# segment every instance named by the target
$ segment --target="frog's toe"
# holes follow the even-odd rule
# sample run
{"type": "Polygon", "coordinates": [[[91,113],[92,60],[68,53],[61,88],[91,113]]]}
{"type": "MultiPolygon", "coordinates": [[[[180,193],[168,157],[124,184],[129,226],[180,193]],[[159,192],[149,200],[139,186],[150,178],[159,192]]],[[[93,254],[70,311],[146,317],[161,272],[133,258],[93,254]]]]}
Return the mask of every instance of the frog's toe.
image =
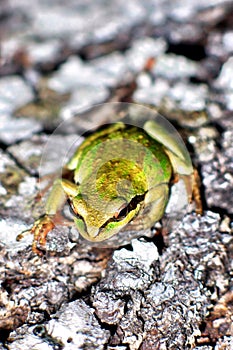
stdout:
{"type": "Polygon", "coordinates": [[[32,233],[32,229],[28,229],[21,232],[21,233],[16,236],[16,241],[20,241],[21,240],[27,235],[32,233]]]}

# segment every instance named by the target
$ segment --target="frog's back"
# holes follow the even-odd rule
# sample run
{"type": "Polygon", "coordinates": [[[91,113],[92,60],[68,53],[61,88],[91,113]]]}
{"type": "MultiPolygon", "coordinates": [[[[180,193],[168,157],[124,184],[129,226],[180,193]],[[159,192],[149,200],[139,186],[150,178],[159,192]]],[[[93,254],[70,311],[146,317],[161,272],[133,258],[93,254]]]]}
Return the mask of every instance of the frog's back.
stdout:
{"type": "Polygon", "coordinates": [[[82,178],[89,175],[87,173],[92,171],[93,167],[98,167],[104,160],[109,161],[112,159],[129,159],[129,161],[134,161],[147,172],[154,173],[153,176],[159,178],[154,182],[161,182],[159,181],[169,182],[172,171],[170,162],[168,157],[164,151],[164,147],[150,136],[142,129],[135,126],[129,125],[119,122],[100,129],[100,130],[87,137],[78,149],[68,164],[69,169],[75,170],[76,183],[80,180],[80,170],[82,166],[82,178]],[[85,173],[83,170],[83,162],[85,162],[85,173]],[[161,177],[159,173],[158,169],[162,169],[161,177]]]}
{"type": "Polygon", "coordinates": [[[144,163],[146,167],[150,167],[154,162],[154,171],[159,170],[160,167],[163,172],[163,182],[169,182],[172,173],[172,169],[171,164],[169,158],[164,150],[164,146],[147,134],[144,129],[129,125],[124,129],[124,137],[137,143],[138,143],[148,150],[146,154],[146,158],[144,159],[144,163]],[[154,157],[152,159],[149,154],[152,153],[154,157]]]}

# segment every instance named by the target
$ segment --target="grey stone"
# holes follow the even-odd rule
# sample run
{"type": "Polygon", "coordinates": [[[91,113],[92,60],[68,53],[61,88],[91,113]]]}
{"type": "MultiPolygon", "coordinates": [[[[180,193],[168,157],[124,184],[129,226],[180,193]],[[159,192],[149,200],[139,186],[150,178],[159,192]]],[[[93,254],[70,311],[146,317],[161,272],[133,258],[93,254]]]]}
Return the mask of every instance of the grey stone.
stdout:
{"type": "Polygon", "coordinates": [[[180,79],[189,77],[194,76],[197,74],[198,70],[198,65],[197,63],[186,58],[185,57],[172,54],[163,54],[165,55],[160,55],[157,59],[153,69],[153,73],[157,78],[157,76],[161,76],[171,80],[176,79],[180,79]]]}
{"type": "Polygon", "coordinates": [[[19,233],[27,229],[27,225],[22,220],[13,218],[9,218],[5,219],[0,219],[0,236],[1,244],[5,247],[6,251],[17,253],[15,252],[22,252],[27,246],[31,245],[32,241],[32,236],[28,235],[25,239],[19,242],[16,241],[16,238],[19,233]]]}
{"type": "Polygon", "coordinates": [[[11,76],[5,77],[0,79],[0,111],[1,115],[7,114],[12,112],[16,109],[26,104],[34,99],[34,95],[32,89],[26,83],[23,79],[18,76],[11,76]]]}
{"type": "Polygon", "coordinates": [[[107,75],[108,77],[112,79],[112,85],[122,84],[122,85],[127,82],[131,76],[129,72],[128,62],[126,57],[122,54],[119,52],[114,52],[114,53],[92,60],[91,64],[97,73],[98,72],[103,73],[107,75]]]}
{"type": "Polygon", "coordinates": [[[91,86],[96,88],[97,91],[99,87],[115,85],[114,84],[115,79],[105,72],[101,72],[92,65],[84,62],[80,59],[76,57],[70,57],[60,68],[58,72],[54,73],[52,77],[48,83],[49,87],[59,93],[66,93],[74,90],[80,87],[85,86],[91,86]]]}
{"type": "Polygon", "coordinates": [[[157,39],[154,39],[149,37],[144,37],[146,38],[141,38],[136,40],[132,42],[131,47],[126,53],[126,61],[128,66],[130,70],[132,70],[137,73],[137,72],[141,72],[147,62],[148,59],[153,58],[157,58],[157,57],[165,52],[167,47],[167,44],[165,40],[161,38],[157,39]]]}
{"type": "Polygon", "coordinates": [[[133,96],[135,101],[138,102],[147,103],[158,106],[158,107],[163,106],[165,99],[168,106],[174,104],[177,110],[192,111],[201,111],[205,109],[208,96],[208,88],[206,84],[201,84],[197,86],[183,81],[177,83],[172,86],[165,79],[157,78],[154,83],[148,86],[140,88],[136,90],[133,96]]]}
{"type": "Polygon", "coordinates": [[[217,32],[219,31],[214,31],[209,34],[208,38],[208,42],[206,48],[206,50],[209,55],[217,57],[224,61],[228,58],[228,56],[232,54],[233,50],[232,43],[232,38],[233,34],[232,31],[226,31],[225,33],[217,32]]]}
{"type": "MultiPolygon", "coordinates": [[[[59,172],[58,177],[61,173],[61,170],[68,161],[75,151],[78,146],[83,140],[81,136],[73,134],[69,135],[60,135],[56,132],[50,136],[44,135],[35,135],[29,140],[23,141],[16,145],[11,146],[8,148],[8,152],[13,155],[14,159],[24,167],[29,172],[33,175],[36,174],[42,177],[49,174],[54,174],[58,171],[59,172]]],[[[60,124],[60,128],[63,128],[62,124],[60,124]]]]}
{"type": "Polygon", "coordinates": [[[125,266],[125,265],[136,266],[134,267],[141,266],[139,267],[146,270],[144,271],[149,271],[153,262],[158,259],[158,254],[157,249],[153,243],[145,242],[135,239],[131,242],[133,249],[133,253],[128,250],[123,248],[120,250],[116,251],[113,255],[113,259],[117,265],[120,270],[122,264],[124,270],[125,266]]]}
{"type": "Polygon", "coordinates": [[[61,108],[60,113],[60,118],[64,120],[66,120],[76,115],[81,112],[83,113],[84,112],[89,109],[95,105],[105,102],[109,96],[110,93],[107,87],[101,86],[97,87],[89,85],[84,85],[78,88],[77,88],[72,92],[70,100],[69,100],[65,106],[61,108]]]}
{"type": "MultiPolygon", "coordinates": [[[[34,198],[36,193],[36,179],[27,175],[28,174],[15,163],[15,162],[7,153],[0,151],[0,181],[2,194],[0,198],[0,211],[3,216],[1,224],[3,225],[2,232],[3,236],[5,231],[4,227],[8,224],[12,227],[16,221],[16,216],[20,221],[26,218],[31,217],[31,202],[34,198]]],[[[6,239],[7,241],[7,235],[5,232],[6,239]]]]}
{"type": "Polygon", "coordinates": [[[223,134],[222,141],[222,151],[215,154],[215,156],[211,162],[203,164],[202,175],[203,173],[203,182],[205,189],[206,199],[209,207],[216,207],[216,205],[220,208],[227,210],[231,214],[233,206],[231,192],[233,180],[232,176],[233,164],[232,166],[233,152],[233,148],[232,131],[228,131],[223,134]],[[218,170],[221,169],[221,171],[218,170]]]}
{"type": "Polygon", "coordinates": [[[29,56],[30,61],[33,65],[38,64],[42,64],[46,63],[53,62],[56,57],[61,49],[61,43],[59,40],[53,39],[55,40],[48,40],[40,43],[36,43],[32,41],[31,43],[29,42],[27,46],[27,53],[29,56]]]}
{"type": "Polygon", "coordinates": [[[85,345],[89,349],[103,349],[110,335],[109,331],[102,329],[96,318],[94,313],[94,309],[89,307],[85,302],[81,300],[77,300],[66,305],[62,307],[60,311],[56,314],[56,318],[48,322],[47,328],[51,330],[51,337],[58,339],[64,344],[64,349],[83,349],[85,345]]]}
{"type": "Polygon", "coordinates": [[[178,106],[179,109],[189,111],[200,111],[205,109],[207,97],[208,97],[208,89],[207,85],[203,84],[200,84],[197,86],[193,84],[188,84],[183,82],[179,82],[173,86],[169,92],[169,96],[174,100],[177,102],[178,106]]]}
{"type": "Polygon", "coordinates": [[[60,37],[66,37],[71,38],[76,33],[87,33],[87,41],[91,39],[97,41],[110,40],[122,30],[132,26],[144,19],[145,13],[143,6],[137,1],[130,1],[126,3],[122,1],[117,1],[115,5],[107,4],[104,6],[89,1],[83,4],[69,2],[65,10],[61,5],[51,7],[46,6],[33,13],[33,24],[34,22],[33,30],[35,34],[43,38],[60,37]]]}
{"type": "MultiPolygon", "coordinates": [[[[233,57],[230,57],[223,65],[221,69],[221,71],[216,81],[216,83],[217,87],[228,90],[228,91],[232,92],[233,88],[232,76],[233,72],[233,57]]],[[[232,95],[231,93],[230,97],[232,95]]]]}
{"type": "Polygon", "coordinates": [[[214,159],[217,149],[216,141],[219,136],[215,128],[206,126],[200,128],[195,132],[190,133],[189,140],[189,141],[193,146],[195,150],[196,156],[199,162],[201,162],[205,163],[210,161],[214,159]]]}
{"type": "Polygon", "coordinates": [[[96,312],[101,321],[110,324],[118,324],[118,323],[122,318],[124,314],[125,302],[125,301],[120,298],[116,298],[113,292],[101,292],[96,295],[94,300],[93,301],[93,306],[96,310],[96,312]]]}
{"type": "Polygon", "coordinates": [[[6,144],[11,144],[16,142],[17,141],[31,137],[33,134],[38,132],[42,130],[42,126],[41,123],[33,119],[23,118],[15,118],[8,115],[1,115],[0,128],[0,141],[6,144]]]}
{"type": "Polygon", "coordinates": [[[134,92],[133,97],[135,102],[152,104],[158,106],[161,102],[163,98],[169,94],[169,91],[170,87],[168,82],[164,79],[159,78],[153,83],[155,84],[147,84],[150,86],[142,87],[141,87],[134,92]]]}
{"type": "Polygon", "coordinates": [[[233,51],[233,31],[226,31],[223,35],[222,39],[223,45],[223,46],[227,52],[232,53],[233,51]]]}

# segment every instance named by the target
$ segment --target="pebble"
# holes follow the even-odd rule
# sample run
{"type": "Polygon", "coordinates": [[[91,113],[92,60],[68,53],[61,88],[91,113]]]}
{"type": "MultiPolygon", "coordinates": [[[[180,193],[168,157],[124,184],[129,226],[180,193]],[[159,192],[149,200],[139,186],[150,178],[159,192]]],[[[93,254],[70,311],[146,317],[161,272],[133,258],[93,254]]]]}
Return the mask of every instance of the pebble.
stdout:
{"type": "Polygon", "coordinates": [[[223,45],[223,46],[228,53],[233,53],[233,31],[226,31],[223,35],[222,39],[223,45]]]}
{"type": "MultiPolygon", "coordinates": [[[[114,52],[114,53],[107,55],[104,56],[91,61],[91,65],[93,66],[95,74],[96,73],[102,73],[112,79],[112,83],[113,85],[122,84],[122,85],[127,82],[128,79],[129,81],[130,76],[127,59],[124,55],[118,52],[114,52]]],[[[93,79],[95,79],[95,76],[93,76],[93,79]]]]}
{"type": "Polygon", "coordinates": [[[208,36],[208,40],[206,48],[206,52],[210,55],[219,58],[224,61],[233,53],[233,47],[232,43],[233,37],[233,33],[232,31],[228,31],[224,33],[217,31],[213,31],[215,32],[210,32],[208,36]]]}
{"type": "Polygon", "coordinates": [[[30,327],[22,339],[15,340],[13,344],[9,344],[9,350],[15,350],[28,349],[32,348],[39,349],[47,349],[52,346],[57,349],[65,349],[69,350],[74,349],[83,349],[86,347],[91,350],[103,350],[105,344],[110,336],[110,332],[107,330],[103,330],[97,320],[94,314],[94,309],[89,307],[83,300],[77,300],[64,305],[57,313],[55,318],[50,320],[46,325],[42,325],[44,333],[47,337],[41,337],[40,334],[36,335],[33,331],[35,327],[30,327]],[[93,344],[93,339],[95,340],[93,344]]]}
{"type": "Polygon", "coordinates": [[[206,108],[206,104],[208,97],[208,89],[207,85],[203,84],[195,85],[184,81],[175,83],[173,86],[169,85],[168,81],[163,78],[157,78],[154,83],[150,85],[145,87],[141,87],[134,92],[133,97],[136,102],[152,104],[153,105],[160,106],[162,103],[164,98],[174,102],[177,110],[192,111],[201,111],[206,108]]]}
{"type": "Polygon", "coordinates": [[[218,207],[224,209],[229,213],[233,213],[233,202],[231,192],[232,194],[233,176],[232,177],[233,170],[233,166],[232,162],[233,156],[233,136],[232,131],[228,131],[222,134],[222,151],[215,153],[215,157],[213,158],[211,162],[203,164],[202,171],[203,179],[203,183],[205,187],[205,197],[209,208],[210,207],[218,207]]]}
{"type": "Polygon", "coordinates": [[[72,93],[70,99],[60,110],[59,115],[62,120],[66,120],[71,118],[81,112],[88,110],[94,106],[99,104],[105,102],[109,96],[110,92],[106,87],[102,86],[97,87],[86,85],[76,89],[72,93]]]}
{"type": "Polygon", "coordinates": [[[182,79],[194,76],[198,73],[198,64],[195,62],[182,56],[177,55],[173,54],[163,54],[165,55],[160,55],[157,59],[153,69],[152,72],[155,77],[161,76],[169,80],[182,79]]]}
{"type": "Polygon", "coordinates": [[[156,247],[153,243],[145,242],[135,239],[131,242],[133,248],[132,252],[128,250],[123,248],[114,252],[113,257],[113,259],[120,269],[120,266],[124,266],[128,264],[134,266],[138,266],[138,264],[145,270],[149,271],[152,264],[155,260],[158,260],[158,252],[156,247]]]}
{"type": "Polygon", "coordinates": [[[169,92],[169,96],[178,104],[178,109],[189,111],[200,111],[205,109],[206,105],[206,101],[208,97],[208,89],[207,85],[203,84],[199,84],[198,86],[193,84],[189,84],[185,82],[179,82],[173,86],[169,92]]]}
{"type": "Polygon", "coordinates": [[[142,86],[140,87],[134,92],[133,97],[134,101],[139,103],[143,103],[150,104],[158,106],[161,102],[163,98],[169,94],[170,86],[166,79],[158,78],[154,83],[148,86],[142,86]]]}
{"type": "Polygon", "coordinates": [[[108,86],[114,85],[115,79],[105,72],[100,72],[92,65],[88,63],[84,63],[80,58],[72,56],[60,67],[58,71],[53,74],[51,78],[48,82],[48,86],[52,89],[61,94],[63,94],[85,86],[91,86],[96,88],[96,89],[108,86]]]}
{"type": "Polygon", "coordinates": [[[137,73],[137,72],[141,72],[145,65],[148,59],[157,57],[165,52],[167,48],[167,44],[165,40],[161,38],[156,39],[148,37],[144,37],[133,41],[130,49],[126,51],[125,59],[130,70],[131,70],[137,73]]]}
{"type": "Polygon", "coordinates": [[[33,119],[23,118],[18,118],[12,117],[9,115],[1,115],[0,124],[0,142],[4,143],[8,145],[12,144],[20,140],[22,140],[30,137],[34,134],[42,130],[42,126],[41,123],[33,119]]]}
{"type": "Polygon", "coordinates": [[[61,42],[57,39],[51,39],[53,40],[49,40],[42,42],[38,43],[34,42],[33,41],[28,43],[26,51],[29,56],[30,63],[33,65],[38,64],[42,64],[52,62],[54,61],[54,57],[58,56],[61,49],[61,42]]]}
{"type": "Polygon", "coordinates": [[[34,99],[34,95],[32,89],[26,83],[23,79],[18,76],[11,76],[5,77],[0,79],[0,114],[7,114],[11,113],[16,109],[21,107],[30,102],[34,99]]]}
{"type": "Polygon", "coordinates": [[[20,233],[28,228],[25,224],[26,223],[18,219],[16,220],[13,216],[12,218],[2,219],[0,219],[0,238],[1,242],[5,247],[7,251],[16,253],[17,252],[25,250],[32,242],[32,235],[28,235],[22,240],[18,242],[16,240],[16,236],[20,233]]]}
{"type": "Polygon", "coordinates": [[[73,154],[77,147],[82,142],[83,138],[78,135],[74,134],[68,135],[60,135],[55,133],[49,136],[45,135],[37,135],[33,136],[30,140],[23,141],[16,145],[10,146],[8,150],[19,163],[32,174],[38,174],[42,177],[47,174],[53,174],[61,170],[73,154]]]}
{"type": "Polygon", "coordinates": [[[57,38],[61,35],[65,37],[69,36],[78,31],[82,30],[88,25],[86,16],[84,16],[85,11],[75,12],[68,8],[64,12],[64,8],[60,6],[55,7],[55,6],[49,7],[51,6],[43,6],[45,7],[40,7],[38,12],[33,12],[34,17],[33,20],[33,30],[34,34],[44,39],[53,38],[57,38]],[[63,19],[65,15],[65,20],[63,19]]]}
{"type": "Polygon", "coordinates": [[[222,89],[225,89],[231,92],[233,91],[233,82],[232,78],[233,74],[233,56],[232,56],[224,63],[221,69],[221,71],[216,81],[217,88],[218,87],[222,89]]]}

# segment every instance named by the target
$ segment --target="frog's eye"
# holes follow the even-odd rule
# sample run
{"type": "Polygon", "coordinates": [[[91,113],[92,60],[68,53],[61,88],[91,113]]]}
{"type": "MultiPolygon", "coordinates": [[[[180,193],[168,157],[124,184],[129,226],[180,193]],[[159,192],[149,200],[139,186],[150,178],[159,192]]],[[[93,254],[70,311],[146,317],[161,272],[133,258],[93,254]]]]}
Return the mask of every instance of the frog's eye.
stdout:
{"type": "Polygon", "coordinates": [[[127,215],[128,211],[128,207],[127,203],[125,203],[118,209],[119,210],[115,212],[114,217],[116,219],[121,219],[125,217],[127,215]]]}
{"type": "Polygon", "coordinates": [[[145,195],[146,193],[142,195],[137,195],[134,197],[132,199],[128,204],[126,203],[124,203],[114,215],[114,219],[117,221],[120,221],[124,219],[129,213],[130,212],[136,208],[138,204],[144,201],[145,195]]]}

